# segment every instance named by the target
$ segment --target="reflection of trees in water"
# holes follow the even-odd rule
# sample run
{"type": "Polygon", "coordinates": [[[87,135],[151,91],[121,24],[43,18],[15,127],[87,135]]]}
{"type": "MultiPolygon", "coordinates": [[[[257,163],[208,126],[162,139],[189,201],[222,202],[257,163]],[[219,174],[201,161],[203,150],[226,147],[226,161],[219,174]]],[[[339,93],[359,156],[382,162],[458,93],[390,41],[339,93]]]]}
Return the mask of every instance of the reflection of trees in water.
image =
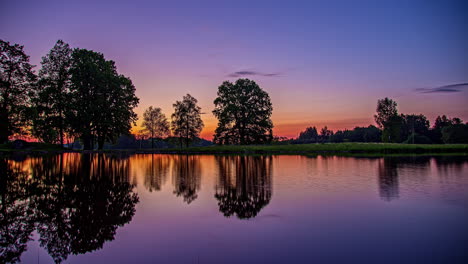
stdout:
{"type": "Polygon", "coordinates": [[[380,196],[383,200],[388,201],[394,200],[399,198],[399,186],[397,166],[395,161],[388,158],[384,158],[379,161],[378,165],[379,185],[379,190],[380,196]]]}
{"type": "MultiPolygon", "coordinates": [[[[379,160],[378,167],[378,172],[379,188],[380,196],[383,200],[387,201],[391,201],[399,198],[399,169],[408,168],[421,170],[422,169],[424,170],[428,168],[430,160],[430,157],[420,156],[414,157],[386,157],[379,160]]],[[[414,173],[413,176],[417,176],[414,173]]]]}
{"type": "Polygon", "coordinates": [[[219,179],[215,191],[216,191],[215,198],[218,200],[219,210],[227,217],[234,215],[241,219],[245,219],[255,217],[260,211],[264,207],[268,204],[271,199],[272,193],[272,156],[230,156],[222,157],[218,156],[216,159],[219,169],[219,179]]]}
{"type": "Polygon", "coordinates": [[[465,166],[468,162],[468,157],[466,156],[437,156],[433,158],[435,162],[437,168],[440,174],[445,176],[450,175],[460,176],[464,176],[463,171],[463,166],[465,166]]]}
{"type": "Polygon", "coordinates": [[[201,166],[200,161],[198,156],[188,155],[179,155],[177,156],[173,156],[173,177],[174,193],[177,197],[182,196],[184,201],[189,204],[195,200],[198,196],[197,192],[200,188],[201,180],[201,166]]]}
{"type": "Polygon", "coordinates": [[[31,183],[26,173],[17,165],[15,165],[4,158],[0,158],[0,263],[14,262],[18,262],[22,253],[26,250],[26,244],[31,238],[31,234],[34,229],[34,222],[33,209],[30,205],[28,197],[29,197],[30,187],[31,183]]]}
{"type": "Polygon", "coordinates": [[[35,223],[40,237],[39,241],[42,247],[46,248],[55,262],[59,263],[66,259],[69,254],[80,254],[102,248],[103,244],[114,239],[117,227],[122,226],[131,220],[135,212],[135,206],[138,201],[137,195],[132,192],[133,186],[128,183],[129,171],[129,160],[123,160],[101,154],[94,155],[88,154],[62,154],[54,156],[33,159],[31,165],[33,182],[29,187],[31,191],[29,197],[30,206],[34,208],[35,223]]]}
{"type": "Polygon", "coordinates": [[[154,190],[158,191],[161,190],[162,185],[166,182],[167,176],[168,174],[170,161],[168,156],[161,155],[149,154],[149,159],[147,158],[144,163],[145,169],[145,175],[144,184],[147,189],[151,192],[154,190]]]}

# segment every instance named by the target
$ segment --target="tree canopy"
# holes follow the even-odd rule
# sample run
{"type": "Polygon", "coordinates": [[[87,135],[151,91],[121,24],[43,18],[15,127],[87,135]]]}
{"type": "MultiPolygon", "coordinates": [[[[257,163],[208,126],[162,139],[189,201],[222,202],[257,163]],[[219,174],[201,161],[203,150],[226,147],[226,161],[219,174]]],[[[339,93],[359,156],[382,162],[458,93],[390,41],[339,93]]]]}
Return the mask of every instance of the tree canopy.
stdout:
{"type": "Polygon", "coordinates": [[[273,124],[270,118],[272,113],[272,105],[268,93],[261,89],[254,81],[247,79],[239,79],[234,83],[227,81],[223,82],[218,88],[217,97],[214,101],[215,107],[213,113],[218,119],[218,126],[215,131],[214,142],[218,144],[259,144],[271,142],[273,137],[272,132],[273,124]]]}
{"type": "Polygon", "coordinates": [[[124,134],[128,134],[137,117],[133,110],[138,104],[139,100],[135,95],[135,87],[130,79],[117,73],[115,62],[106,60],[103,54],[84,49],[75,49],[72,54],[72,58],[73,62],[70,70],[71,74],[71,106],[67,117],[70,121],[73,132],[77,134],[82,140],[84,145],[84,149],[92,149],[94,140],[97,139],[99,149],[102,149],[104,142],[107,140],[114,142],[119,135],[124,134]]]}
{"type": "Polygon", "coordinates": [[[154,109],[151,105],[150,107],[146,109],[143,115],[143,121],[142,125],[144,129],[143,128],[143,132],[151,135],[152,143],[152,148],[155,146],[153,141],[154,137],[163,137],[169,135],[170,130],[169,129],[169,123],[167,120],[166,116],[162,113],[161,108],[155,107],[154,109]]]}
{"type": "Polygon", "coordinates": [[[201,108],[197,105],[198,101],[194,97],[188,94],[184,96],[182,101],[177,101],[173,104],[174,112],[171,117],[172,119],[172,128],[174,135],[181,139],[185,139],[186,147],[188,147],[190,141],[198,137],[200,133],[204,126],[204,124],[201,118],[201,108]]]}
{"type": "Polygon", "coordinates": [[[65,117],[65,112],[68,107],[70,88],[70,69],[72,61],[72,51],[68,44],[59,39],[55,45],[46,56],[42,58],[42,67],[39,73],[38,89],[39,87],[38,97],[34,100],[35,112],[35,116],[33,122],[33,135],[45,142],[50,143],[60,143],[63,147],[64,141],[64,133],[69,129],[65,117]]]}
{"type": "Polygon", "coordinates": [[[402,117],[398,115],[397,107],[397,103],[391,99],[387,98],[379,99],[377,104],[376,115],[374,115],[375,120],[378,126],[383,130],[382,135],[382,141],[387,142],[400,142],[401,135],[400,134],[401,127],[403,122],[402,117]]]}
{"type": "Polygon", "coordinates": [[[24,53],[23,46],[16,44],[12,45],[8,42],[0,39],[0,143],[4,143],[8,141],[9,136],[18,133],[23,133],[28,125],[28,118],[26,118],[26,113],[31,104],[31,98],[36,97],[36,92],[34,84],[36,77],[33,71],[33,66],[29,62],[29,56],[24,53]]]}

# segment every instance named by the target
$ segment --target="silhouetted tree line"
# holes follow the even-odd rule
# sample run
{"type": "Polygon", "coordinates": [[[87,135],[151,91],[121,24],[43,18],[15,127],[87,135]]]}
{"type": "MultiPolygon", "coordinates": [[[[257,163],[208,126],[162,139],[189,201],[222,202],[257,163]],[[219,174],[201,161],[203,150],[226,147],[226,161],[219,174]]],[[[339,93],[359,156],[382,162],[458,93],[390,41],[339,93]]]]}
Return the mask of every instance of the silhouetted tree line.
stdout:
{"type": "Polygon", "coordinates": [[[378,127],[371,125],[367,127],[356,127],[352,130],[339,130],[335,132],[329,130],[326,126],[318,132],[316,127],[309,127],[300,133],[298,138],[294,140],[286,140],[283,142],[289,142],[293,144],[312,143],[322,143],[331,142],[335,143],[346,142],[385,142],[396,143],[419,144],[446,143],[468,143],[468,124],[464,123],[460,118],[449,118],[444,115],[437,117],[432,128],[427,118],[421,114],[398,114],[397,107],[397,103],[391,99],[385,98],[378,101],[375,118],[378,127]]]}
{"type": "Polygon", "coordinates": [[[92,149],[96,142],[100,150],[106,141],[114,141],[122,134],[128,134],[137,117],[133,110],[138,104],[139,100],[135,95],[135,88],[131,80],[127,77],[118,73],[114,61],[104,59],[104,54],[89,50],[76,48],[72,49],[60,39],[46,56],[42,58],[40,71],[37,76],[33,71],[33,67],[29,62],[29,57],[24,53],[23,46],[0,40],[0,143],[5,143],[12,134],[24,134],[28,133],[46,143],[59,143],[63,146],[65,137],[74,138],[80,138],[85,149],[92,149]]]}
{"type": "MultiPolygon", "coordinates": [[[[140,101],[135,95],[135,87],[129,78],[118,73],[114,62],[106,59],[102,53],[77,48],[72,49],[60,39],[46,56],[42,57],[41,68],[37,75],[32,71],[34,66],[29,63],[29,57],[24,53],[23,46],[0,40],[0,144],[7,142],[12,135],[30,135],[46,143],[59,143],[63,147],[65,138],[78,138],[84,149],[102,149],[107,141],[114,144],[123,135],[129,135],[132,124],[136,125],[137,115],[133,110],[140,101]]],[[[377,126],[357,127],[352,130],[341,130],[334,132],[325,127],[318,132],[316,127],[309,127],[289,143],[360,142],[429,143],[468,143],[468,125],[463,123],[461,119],[438,116],[432,129],[425,115],[399,114],[397,110],[397,103],[390,98],[378,100],[375,118],[377,126]]],[[[273,108],[268,93],[259,87],[254,81],[247,79],[239,79],[233,83],[225,81],[218,88],[217,97],[214,101],[215,109],[212,111],[218,122],[213,141],[217,144],[268,144],[274,141],[271,116],[273,108]]],[[[204,126],[198,101],[188,93],[181,101],[176,101],[173,105],[174,109],[170,123],[160,108],[151,106],[143,114],[143,127],[138,136],[142,139],[150,139],[152,149],[154,145],[154,140],[173,136],[178,139],[178,145],[187,147],[198,138],[204,126]]]]}

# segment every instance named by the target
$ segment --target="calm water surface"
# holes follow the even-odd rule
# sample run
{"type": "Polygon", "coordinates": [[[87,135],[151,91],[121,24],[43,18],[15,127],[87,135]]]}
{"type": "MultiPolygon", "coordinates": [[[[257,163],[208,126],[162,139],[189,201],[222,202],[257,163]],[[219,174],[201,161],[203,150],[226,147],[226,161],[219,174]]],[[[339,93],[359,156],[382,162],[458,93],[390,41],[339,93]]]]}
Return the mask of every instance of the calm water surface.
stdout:
{"type": "Polygon", "coordinates": [[[138,155],[124,156],[68,153],[54,156],[0,158],[0,262],[45,263],[61,262],[68,263],[274,263],[468,263],[468,157],[397,157],[375,158],[286,156],[138,155]]]}

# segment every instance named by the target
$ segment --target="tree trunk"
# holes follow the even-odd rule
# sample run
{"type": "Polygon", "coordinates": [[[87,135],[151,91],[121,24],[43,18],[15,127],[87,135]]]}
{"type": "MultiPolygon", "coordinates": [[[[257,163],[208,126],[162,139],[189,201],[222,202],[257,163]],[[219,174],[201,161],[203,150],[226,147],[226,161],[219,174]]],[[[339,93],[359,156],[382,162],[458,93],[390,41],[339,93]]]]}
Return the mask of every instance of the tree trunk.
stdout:
{"type": "Polygon", "coordinates": [[[8,111],[7,109],[2,107],[2,109],[0,109],[0,144],[7,143],[8,141],[9,134],[8,123],[9,120],[8,115],[8,111]]]}
{"type": "Polygon", "coordinates": [[[83,146],[83,150],[91,150],[91,135],[84,135],[82,136],[83,146]]]}
{"type": "Polygon", "coordinates": [[[60,114],[60,123],[59,127],[60,141],[61,148],[63,148],[64,142],[64,130],[63,125],[64,127],[63,123],[64,123],[62,110],[61,109],[59,110],[60,114]]]}
{"type": "Polygon", "coordinates": [[[99,136],[98,139],[98,150],[102,150],[104,145],[104,138],[103,136],[99,136]]]}

